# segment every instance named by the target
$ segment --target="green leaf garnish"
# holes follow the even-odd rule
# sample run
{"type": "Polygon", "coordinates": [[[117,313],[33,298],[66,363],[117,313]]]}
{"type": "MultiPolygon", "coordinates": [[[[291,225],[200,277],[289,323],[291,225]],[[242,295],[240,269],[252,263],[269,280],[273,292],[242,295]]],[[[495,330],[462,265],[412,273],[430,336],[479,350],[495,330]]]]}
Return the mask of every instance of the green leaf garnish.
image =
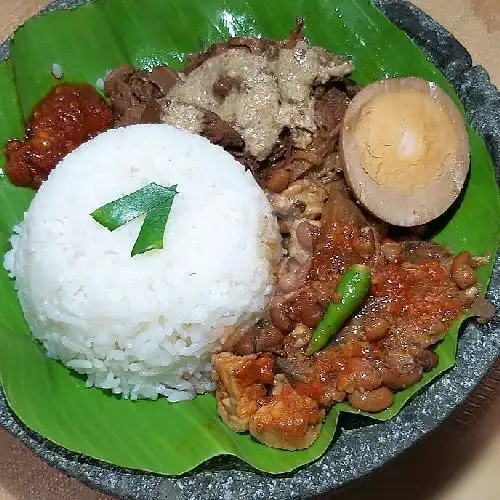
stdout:
{"type": "Polygon", "coordinates": [[[136,191],[104,205],[90,214],[100,224],[112,231],[140,216],[146,214],[138,237],[131,252],[131,257],[151,250],[163,248],[163,239],[167,220],[170,213],[174,197],[177,193],[177,185],[166,187],[154,183],[150,183],[136,191]]]}

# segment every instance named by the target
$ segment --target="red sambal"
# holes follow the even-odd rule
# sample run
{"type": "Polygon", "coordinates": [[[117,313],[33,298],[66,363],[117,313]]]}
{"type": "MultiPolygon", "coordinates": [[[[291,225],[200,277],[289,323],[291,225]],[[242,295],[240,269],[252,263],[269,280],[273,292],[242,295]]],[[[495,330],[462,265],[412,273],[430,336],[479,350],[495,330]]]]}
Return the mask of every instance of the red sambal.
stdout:
{"type": "Polygon", "coordinates": [[[28,123],[26,139],[9,141],[4,150],[7,160],[4,171],[14,185],[37,189],[48,176],[50,172],[63,157],[84,142],[111,127],[113,119],[112,110],[91,85],[83,84],[62,83],[54,87],[46,97],[36,106],[28,123]]]}

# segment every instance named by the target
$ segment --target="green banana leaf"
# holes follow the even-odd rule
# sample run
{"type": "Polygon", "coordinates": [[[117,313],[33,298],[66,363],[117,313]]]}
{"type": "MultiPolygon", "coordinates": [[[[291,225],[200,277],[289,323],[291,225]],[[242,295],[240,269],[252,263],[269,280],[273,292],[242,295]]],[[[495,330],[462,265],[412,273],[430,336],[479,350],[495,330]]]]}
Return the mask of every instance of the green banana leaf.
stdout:
{"type": "MultiPolygon", "coordinates": [[[[342,55],[353,57],[357,68],[353,78],[361,84],[389,76],[417,75],[436,82],[458,102],[451,86],[413,43],[366,0],[111,0],[102,0],[71,11],[61,11],[32,19],[15,34],[9,61],[0,65],[0,145],[11,137],[22,136],[24,123],[34,106],[56,82],[51,75],[52,64],[62,65],[65,80],[94,83],[116,65],[127,63],[148,69],[163,62],[180,69],[186,54],[198,51],[214,41],[234,35],[259,35],[283,39],[293,25],[296,15],[306,19],[306,34],[312,43],[327,47],[342,55]]],[[[317,459],[331,443],[340,411],[354,412],[348,404],[340,404],[330,410],[319,439],[310,449],[293,452],[270,449],[258,443],[249,436],[233,433],[217,418],[214,397],[206,394],[188,402],[170,404],[165,400],[132,402],[123,400],[97,389],[86,389],[84,380],[46,356],[40,345],[32,339],[16,297],[13,284],[2,269],[0,279],[0,379],[10,407],[26,425],[48,439],[66,448],[116,465],[164,474],[182,474],[211,457],[223,454],[235,455],[260,470],[271,473],[282,473],[317,459]]],[[[484,292],[491,273],[499,236],[500,204],[491,161],[483,141],[474,131],[469,130],[472,158],[470,181],[462,199],[436,230],[435,239],[457,252],[466,248],[476,254],[491,254],[490,262],[478,272],[484,292]]],[[[0,177],[0,243],[2,254],[9,248],[8,236],[28,206],[33,193],[10,185],[6,177],[0,177]]],[[[398,393],[393,408],[369,417],[383,421],[395,415],[409,398],[431,380],[454,364],[460,320],[436,349],[440,359],[438,366],[413,387],[398,393]]]]}

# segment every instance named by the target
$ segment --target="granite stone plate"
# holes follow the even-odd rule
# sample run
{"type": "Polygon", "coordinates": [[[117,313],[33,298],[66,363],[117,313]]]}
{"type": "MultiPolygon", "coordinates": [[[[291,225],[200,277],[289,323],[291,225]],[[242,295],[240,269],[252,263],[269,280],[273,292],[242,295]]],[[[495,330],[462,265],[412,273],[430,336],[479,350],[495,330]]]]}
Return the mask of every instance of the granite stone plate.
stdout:
{"type": "MultiPolygon", "coordinates": [[[[22,425],[8,408],[4,396],[0,393],[0,424],[32,449],[51,465],[99,489],[124,498],[151,500],[166,499],[209,499],[258,498],[275,499],[306,498],[325,493],[367,474],[402,452],[444,421],[455,408],[464,401],[495,361],[500,353],[500,321],[498,317],[482,327],[471,322],[464,328],[460,338],[456,366],[411,400],[397,416],[386,422],[377,422],[343,414],[332,445],[319,460],[289,474],[271,475],[260,473],[237,459],[225,457],[213,458],[186,475],[174,477],[160,476],[117,468],[67,451],[45,440],[22,425]]],[[[487,72],[481,66],[473,66],[470,55],[453,36],[431,18],[405,0],[373,0],[374,5],[410,36],[452,83],[457,94],[464,104],[469,122],[484,139],[493,158],[498,182],[500,171],[500,94],[490,82],[487,72]]],[[[500,307],[500,263],[497,257],[488,295],[490,300],[500,307]]],[[[87,2],[80,0],[55,0],[46,10],[70,8],[87,2]]],[[[0,47],[0,57],[7,58],[9,49],[8,43],[0,47]]]]}

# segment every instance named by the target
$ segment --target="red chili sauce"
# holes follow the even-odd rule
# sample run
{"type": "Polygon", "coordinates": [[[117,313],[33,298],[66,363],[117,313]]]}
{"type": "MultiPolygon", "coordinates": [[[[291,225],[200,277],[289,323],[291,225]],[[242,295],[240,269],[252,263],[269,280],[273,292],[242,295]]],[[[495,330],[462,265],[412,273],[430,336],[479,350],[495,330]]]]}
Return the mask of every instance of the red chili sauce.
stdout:
{"type": "Polygon", "coordinates": [[[111,108],[90,84],[82,84],[63,83],[54,87],[46,97],[36,106],[28,123],[26,138],[21,140],[12,140],[8,142],[4,150],[7,161],[4,171],[14,185],[38,189],[43,181],[47,179],[50,172],[63,157],[84,142],[111,127],[113,119],[111,108]]]}

